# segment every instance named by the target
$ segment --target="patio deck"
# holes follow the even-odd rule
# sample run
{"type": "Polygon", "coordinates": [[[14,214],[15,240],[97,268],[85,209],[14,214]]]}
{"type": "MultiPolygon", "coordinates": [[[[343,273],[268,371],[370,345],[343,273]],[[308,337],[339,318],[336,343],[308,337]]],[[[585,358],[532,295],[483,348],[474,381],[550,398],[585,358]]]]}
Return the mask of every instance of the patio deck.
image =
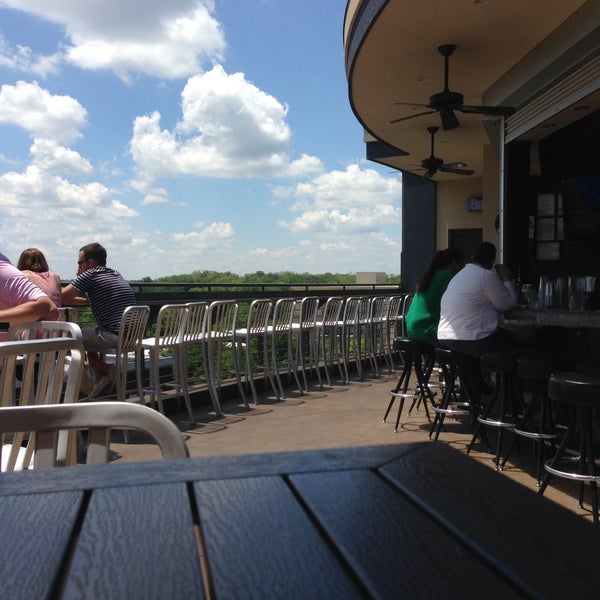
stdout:
{"type": "MultiPolygon", "coordinates": [[[[290,391],[287,399],[278,403],[274,396],[263,395],[258,404],[246,412],[240,399],[232,398],[223,402],[224,417],[216,418],[208,400],[193,402],[196,425],[192,426],[185,410],[167,415],[181,428],[192,457],[250,454],[359,446],[383,445],[404,442],[422,442],[428,439],[429,424],[423,409],[416,410],[409,416],[405,405],[399,431],[395,434],[394,427],[397,404],[395,404],[386,423],[381,421],[390,397],[388,393],[395,385],[399,371],[373,378],[327,387],[322,391],[315,385],[308,394],[301,395],[296,391],[290,391]]],[[[525,440],[520,440],[520,450],[516,448],[504,470],[498,473],[498,477],[510,477],[536,493],[535,470],[535,458],[533,446],[525,440]]],[[[134,431],[130,433],[130,444],[123,444],[121,433],[115,432],[112,447],[115,462],[160,459],[159,449],[134,431]]],[[[589,491],[586,486],[586,500],[583,511],[578,505],[577,483],[555,479],[545,493],[545,497],[592,521],[589,503],[589,491]]],[[[468,421],[460,422],[447,418],[439,440],[431,443],[450,444],[465,451],[472,435],[468,421]]],[[[478,442],[469,456],[494,469],[493,456],[478,442]]],[[[495,437],[490,433],[492,445],[495,437]]]]}

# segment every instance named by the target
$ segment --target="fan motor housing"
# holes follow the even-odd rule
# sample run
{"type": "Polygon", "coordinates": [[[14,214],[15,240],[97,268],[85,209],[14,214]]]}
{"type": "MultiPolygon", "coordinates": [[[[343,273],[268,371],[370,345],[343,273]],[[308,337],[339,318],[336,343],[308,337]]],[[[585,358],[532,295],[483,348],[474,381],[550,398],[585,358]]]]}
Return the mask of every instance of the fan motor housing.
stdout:
{"type": "Polygon", "coordinates": [[[432,109],[437,110],[448,107],[461,106],[464,104],[464,96],[460,93],[447,91],[446,91],[432,95],[429,99],[429,105],[432,109]]]}

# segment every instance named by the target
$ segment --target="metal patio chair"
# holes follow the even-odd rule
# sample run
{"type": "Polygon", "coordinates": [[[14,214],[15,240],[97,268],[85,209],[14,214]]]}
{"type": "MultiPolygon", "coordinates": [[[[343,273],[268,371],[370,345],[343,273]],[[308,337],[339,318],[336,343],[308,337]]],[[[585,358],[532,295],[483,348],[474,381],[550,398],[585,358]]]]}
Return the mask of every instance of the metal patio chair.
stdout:
{"type": "MultiPolygon", "coordinates": [[[[2,407],[24,407],[32,405],[54,405],[60,403],[74,403],[78,401],[83,365],[84,350],[81,340],[66,337],[56,338],[0,342],[0,395],[2,407]]],[[[11,435],[2,435],[1,453],[2,470],[12,471],[28,468],[36,450],[35,439],[24,424],[11,435]]],[[[58,447],[58,459],[60,463],[75,462],[75,440],[62,435],[58,447]]],[[[0,425],[5,426],[4,422],[0,416],[0,425]]]]}

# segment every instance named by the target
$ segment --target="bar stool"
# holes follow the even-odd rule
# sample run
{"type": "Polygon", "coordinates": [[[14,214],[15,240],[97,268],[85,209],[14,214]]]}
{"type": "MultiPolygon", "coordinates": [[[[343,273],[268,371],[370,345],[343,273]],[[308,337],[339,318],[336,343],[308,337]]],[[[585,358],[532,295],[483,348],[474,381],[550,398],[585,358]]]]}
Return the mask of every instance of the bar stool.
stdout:
{"type": "Polygon", "coordinates": [[[435,348],[435,355],[436,362],[442,370],[444,382],[444,394],[440,403],[432,406],[435,416],[430,429],[429,440],[435,432],[434,440],[438,440],[446,415],[454,417],[470,415],[472,403],[468,391],[465,386],[460,385],[461,370],[467,368],[471,357],[452,350],[441,348],[435,348]]]}
{"type": "Polygon", "coordinates": [[[598,504],[597,483],[600,479],[600,465],[597,464],[594,449],[593,426],[593,410],[600,400],[600,378],[577,372],[560,372],[551,376],[548,383],[548,394],[550,399],[566,406],[569,415],[567,430],[553,458],[545,463],[546,474],[538,493],[543,494],[553,476],[579,481],[579,506],[583,508],[584,484],[590,482],[593,519],[598,524],[598,504]],[[578,456],[565,456],[571,442],[576,442],[577,434],[579,437],[578,456]],[[576,469],[569,469],[569,465],[575,463],[576,469]]]}
{"type": "Polygon", "coordinates": [[[515,434],[500,467],[504,467],[518,441],[519,436],[533,440],[536,445],[537,468],[536,473],[537,485],[540,486],[543,468],[544,449],[547,441],[552,443],[553,452],[557,451],[554,441],[562,434],[554,425],[550,400],[547,394],[548,382],[552,374],[556,369],[556,359],[545,353],[534,352],[517,357],[517,377],[521,380],[533,383],[532,396],[523,416],[513,430],[515,434]]]}
{"type": "Polygon", "coordinates": [[[414,340],[404,337],[399,337],[394,340],[394,348],[401,353],[403,360],[403,367],[402,372],[395,388],[388,393],[392,396],[383,419],[384,423],[396,399],[399,398],[399,406],[394,430],[397,432],[405,399],[412,398],[409,414],[417,402],[423,401],[426,414],[429,421],[431,420],[427,404],[427,400],[433,404],[434,393],[428,388],[428,382],[434,362],[435,356],[434,346],[425,342],[414,340]],[[413,368],[417,379],[417,384],[414,391],[408,392],[409,382],[413,368]],[[423,360],[427,366],[423,370],[423,360]]]}
{"type": "Polygon", "coordinates": [[[520,409],[520,398],[516,388],[516,379],[515,358],[512,354],[498,353],[490,353],[482,356],[481,361],[482,372],[495,373],[495,387],[490,399],[482,414],[477,417],[477,424],[470,443],[467,449],[467,455],[471,450],[475,441],[480,434],[484,426],[494,427],[498,429],[495,458],[496,470],[500,470],[500,457],[504,429],[513,429],[517,423],[520,409]]]}

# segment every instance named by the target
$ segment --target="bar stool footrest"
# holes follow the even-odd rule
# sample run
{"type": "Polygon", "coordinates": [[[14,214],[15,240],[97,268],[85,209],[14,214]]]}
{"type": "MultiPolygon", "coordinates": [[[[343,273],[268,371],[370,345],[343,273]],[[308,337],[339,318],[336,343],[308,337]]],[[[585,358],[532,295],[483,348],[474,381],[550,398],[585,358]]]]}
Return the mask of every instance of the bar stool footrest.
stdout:
{"type": "Polygon", "coordinates": [[[549,440],[556,439],[562,437],[562,433],[556,430],[556,428],[547,427],[543,427],[541,432],[539,427],[534,429],[534,428],[529,429],[523,426],[514,426],[514,433],[520,436],[527,438],[541,440],[549,440]]]}
{"type": "Polygon", "coordinates": [[[552,459],[548,460],[544,465],[545,470],[555,476],[582,482],[600,482],[600,460],[595,460],[595,475],[583,474],[573,471],[565,470],[567,464],[572,464],[578,469],[580,458],[579,456],[562,457],[557,466],[553,467],[551,465],[552,459]]]}
{"type": "Polygon", "coordinates": [[[433,411],[439,414],[456,415],[468,415],[472,413],[468,408],[458,405],[454,406],[449,406],[448,408],[444,408],[433,406],[433,411]]]}
{"type": "Polygon", "coordinates": [[[512,429],[517,425],[513,422],[503,421],[490,418],[484,418],[478,415],[477,419],[481,424],[494,427],[512,429]]]}

